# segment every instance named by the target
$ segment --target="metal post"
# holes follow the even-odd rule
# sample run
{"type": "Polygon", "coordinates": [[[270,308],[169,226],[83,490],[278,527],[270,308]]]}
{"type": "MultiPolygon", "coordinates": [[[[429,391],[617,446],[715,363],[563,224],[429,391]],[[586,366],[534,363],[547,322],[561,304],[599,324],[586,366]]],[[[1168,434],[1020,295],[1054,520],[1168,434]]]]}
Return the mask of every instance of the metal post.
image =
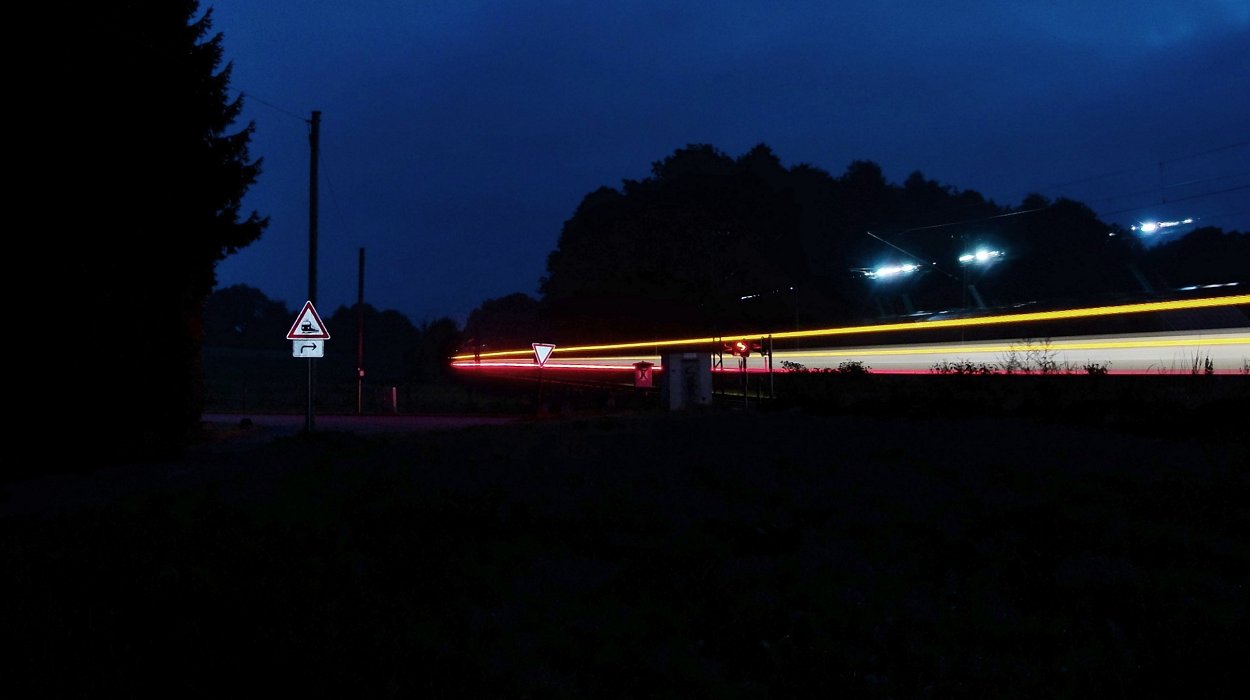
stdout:
{"type": "Polygon", "coordinates": [[[747,359],[744,355],[739,358],[739,364],[742,380],[742,384],[741,388],[743,397],[743,405],[744,409],[749,408],[749,378],[747,370],[747,359]]]}
{"type": "Polygon", "coordinates": [[[315,306],[317,285],[317,234],[318,212],[318,172],[320,111],[313,111],[310,123],[310,170],[309,193],[309,245],[308,298],[315,306]]]}
{"type": "Polygon", "coordinates": [[[769,391],[768,396],[770,400],[775,399],[774,359],[773,352],[773,342],[771,334],[766,338],[767,346],[767,357],[769,380],[769,391]]]}
{"type": "Polygon", "coordinates": [[[362,404],[363,378],[364,374],[363,361],[364,285],[365,250],[362,246],[359,250],[358,273],[357,329],[357,413],[362,414],[362,404]]]}
{"type": "Polygon", "coordinates": [[[305,432],[310,433],[314,431],[314,408],[313,404],[314,388],[314,373],[313,366],[314,358],[310,357],[306,360],[308,364],[306,418],[305,425],[305,432]]]}
{"type": "Polygon", "coordinates": [[[544,414],[543,399],[543,367],[540,363],[538,370],[538,394],[537,403],[538,401],[537,411],[540,415],[544,414]]]}
{"type": "MultiPolygon", "coordinates": [[[[320,112],[313,110],[311,119],[310,142],[309,243],[308,298],[311,303],[316,304],[317,269],[317,215],[318,209],[317,184],[320,112]]],[[[306,411],[305,432],[312,433],[315,427],[314,409],[315,377],[314,358],[309,357],[308,362],[308,395],[306,411]]]]}

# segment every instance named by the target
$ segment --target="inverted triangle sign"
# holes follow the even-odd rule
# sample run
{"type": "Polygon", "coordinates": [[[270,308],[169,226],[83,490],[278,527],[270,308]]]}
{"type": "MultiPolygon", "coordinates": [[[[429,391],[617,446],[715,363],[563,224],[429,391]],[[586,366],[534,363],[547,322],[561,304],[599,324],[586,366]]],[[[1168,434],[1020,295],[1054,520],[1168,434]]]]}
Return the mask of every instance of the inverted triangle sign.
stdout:
{"type": "Polygon", "coordinates": [[[288,333],[286,337],[291,340],[312,340],[319,339],[323,340],[331,338],[328,331],[320,318],[311,301],[307,301],[288,333]]]}
{"type": "Polygon", "coordinates": [[[542,343],[532,343],[532,345],[536,360],[539,366],[543,366],[555,348],[555,345],[542,343]]]}

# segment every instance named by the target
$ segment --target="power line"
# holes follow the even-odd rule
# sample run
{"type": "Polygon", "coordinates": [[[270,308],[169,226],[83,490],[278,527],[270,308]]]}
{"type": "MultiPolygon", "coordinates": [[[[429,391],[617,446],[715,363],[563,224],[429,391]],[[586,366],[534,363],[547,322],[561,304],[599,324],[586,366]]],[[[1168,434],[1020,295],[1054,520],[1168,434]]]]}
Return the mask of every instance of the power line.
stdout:
{"type": "MultiPolygon", "coordinates": [[[[1048,186],[1036,191],[1041,192],[1068,187],[1114,176],[1130,173],[1141,172],[1143,166],[1135,166],[1069,181],[1048,186]]],[[[1199,152],[1180,156],[1147,164],[1152,167],[1158,167],[1177,162],[1250,145],[1250,141],[1241,141],[1227,144],[1199,152]]]]}
{"type": "Polygon", "coordinates": [[[1194,158],[1238,147],[1250,145],[1250,141],[1243,141],[1210,149],[1206,151],[1179,157],[1168,160],[1160,161],[1161,164],[1165,164],[1194,158]]]}
{"type": "MultiPolygon", "coordinates": [[[[1181,197],[1170,200],[1165,203],[1170,203],[1190,200],[1247,189],[1250,189],[1250,185],[1243,185],[1236,187],[1194,195],[1186,197],[1181,197]]],[[[1147,209],[1157,206],[1152,204],[1146,206],[1134,207],[1107,212],[1100,212],[1097,216],[1102,217],[1147,209]]]]}
{"type": "Polygon", "coordinates": [[[922,230],[973,223],[977,223],[990,220],[1014,216],[1043,210],[1043,208],[1032,208],[1032,209],[1012,211],[1007,213],[972,219],[944,223],[903,229],[898,233],[904,233],[922,230]]]}
{"type": "MultiPolygon", "coordinates": [[[[991,216],[901,229],[898,233],[905,233],[975,223],[1040,211],[1045,208],[1024,209],[991,216]]],[[[1101,198],[1093,201],[1103,202],[1125,197],[1151,193],[1168,189],[1243,176],[1250,172],[1233,174],[1169,184],[1155,188],[1101,198]]],[[[1198,157],[1250,145],[1250,141],[1240,141],[1159,162],[1160,165],[1198,157]]],[[[1063,184],[1051,186],[1042,190],[1058,188],[1091,181],[1114,175],[1132,172],[1140,172],[1140,168],[1126,168],[1119,170],[1076,180],[1063,184]]],[[[1164,203],[1186,201],[1236,191],[1250,187],[1246,185],[1165,200],[1164,203]]],[[[1154,204],[1099,213],[1095,214],[1100,217],[1151,208],[1154,204]]],[[[905,254],[918,260],[915,256],[868,231],[870,236],[899,250],[905,254]]]]}
{"type": "Polygon", "coordinates": [[[246,98],[247,101],[255,101],[280,113],[306,123],[310,121],[308,118],[295,113],[291,111],[273,104],[240,89],[232,88],[236,90],[241,98],[246,98]]]}
{"type": "Polygon", "coordinates": [[[1215,181],[1224,180],[1250,175],[1250,171],[1241,172],[1199,179],[1189,180],[1181,182],[1171,183],[1165,186],[1164,189],[1169,189],[1196,184],[1215,181]]]}
{"type": "MultiPolygon", "coordinates": [[[[1108,202],[1123,198],[1156,193],[1162,190],[1167,190],[1190,185],[1231,179],[1250,175],[1250,172],[1246,172],[1187,181],[1165,185],[1160,188],[1154,187],[1085,201],[1089,204],[1103,202],[1108,202]]],[[[1188,198],[1194,198],[1223,193],[1230,190],[1220,190],[1208,193],[1201,193],[1188,198]]],[[[1160,204],[1164,204],[1184,199],[1180,198],[1168,199],[1166,196],[1162,196],[1160,204]]]]}
{"type": "Polygon", "coordinates": [[[869,231],[865,231],[866,234],[875,239],[901,252],[905,255],[913,259],[921,262],[925,262],[923,259],[884,239],[869,231]]]}

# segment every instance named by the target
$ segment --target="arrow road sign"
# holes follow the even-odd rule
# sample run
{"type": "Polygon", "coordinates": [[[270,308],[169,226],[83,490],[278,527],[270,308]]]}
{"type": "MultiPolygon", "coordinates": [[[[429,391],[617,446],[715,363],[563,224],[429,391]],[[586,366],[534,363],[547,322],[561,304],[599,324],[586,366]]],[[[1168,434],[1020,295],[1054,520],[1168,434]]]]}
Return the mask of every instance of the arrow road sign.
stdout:
{"type": "Polygon", "coordinates": [[[293,347],[293,357],[301,357],[305,358],[316,357],[324,357],[324,351],[325,341],[319,340],[296,340],[292,341],[293,347]]]}

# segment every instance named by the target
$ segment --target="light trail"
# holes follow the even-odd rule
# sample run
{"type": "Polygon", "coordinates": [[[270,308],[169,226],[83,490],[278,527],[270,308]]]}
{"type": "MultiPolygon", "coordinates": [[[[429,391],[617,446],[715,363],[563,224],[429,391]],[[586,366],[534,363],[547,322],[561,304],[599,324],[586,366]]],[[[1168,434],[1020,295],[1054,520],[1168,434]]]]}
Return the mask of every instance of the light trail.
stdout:
{"type": "MultiPolygon", "coordinates": [[[[775,340],[843,336],[876,333],[1001,325],[1151,313],[1250,304],[1250,294],[1183,300],[1140,303],[1049,311],[1017,313],[962,319],[945,319],[793,331],[746,333],[722,336],[559,347],[553,349],[553,356],[558,353],[566,355],[649,348],[654,356],[661,348],[715,345],[727,338],[771,338],[775,340]]],[[[505,357],[521,357],[532,353],[532,349],[523,349],[485,352],[480,354],[464,353],[452,356],[453,366],[463,366],[463,362],[505,357]]]]}
{"type": "MultiPolygon", "coordinates": [[[[968,363],[1000,373],[1008,366],[1038,371],[1040,362],[1046,362],[1051,372],[1085,374],[1087,367],[1100,368],[1115,374],[1169,374],[1205,372],[1209,361],[1212,374],[1250,374],[1250,327],[1143,335],[1062,337],[1053,339],[1030,339],[890,346],[831,348],[774,352],[774,363],[793,362],[812,369],[835,368],[843,362],[860,362],[876,373],[912,373],[935,372],[943,365],[968,363]]],[[[764,369],[763,363],[756,362],[756,369],[764,369]]]]}
{"type": "MultiPolygon", "coordinates": [[[[1250,379],[1250,327],[1169,333],[1062,337],[1053,339],[992,340],[949,343],[836,347],[773,351],[774,371],[785,372],[784,363],[792,363],[811,370],[835,369],[845,362],[860,362],[873,373],[936,374],[943,363],[966,363],[998,373],[1010,366],[1038,372],[1037,362],[1045,360],[1054,373],[1084,374],[1091,365],[1113,374],[1175,374],[1206,373],[1209,363],[1212,374],[1245,374],[1250,379]]],[[[541,369],[552,372],[629,373],[638,361],[653,363],[655,372],[662,372],[661,356],[639,354],[550,361],[541,369]]],[[[540,369],[536,363],[513,359],[487,358],[480,361],[454,360],[451,366],[464,370],[507,370],[531,373],[540,369]]],[[[756,353],[746,360],[745,371],[755,373],[768,371],[766,355],[756,353]]],[[[722,372],[741,372],[738,358],[725,355],[722,372]]]]}

